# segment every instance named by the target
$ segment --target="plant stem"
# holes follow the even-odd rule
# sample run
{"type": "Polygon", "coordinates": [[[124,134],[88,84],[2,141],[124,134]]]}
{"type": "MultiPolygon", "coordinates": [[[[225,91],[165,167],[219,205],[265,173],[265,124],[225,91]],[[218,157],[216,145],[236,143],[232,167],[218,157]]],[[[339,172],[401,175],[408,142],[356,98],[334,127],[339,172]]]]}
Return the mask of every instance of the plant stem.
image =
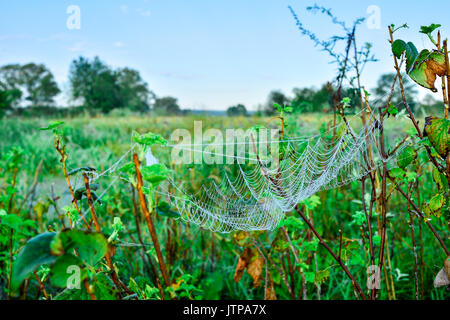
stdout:
{"type": "Polygon", "coordinates": [[[75,208],[79,214],[84,223],[88,230],[91,230],[91,227],[86,220],[83,215],[80,208],[79,208],[69,177],[66,164],[67,155],[65,151],[65,147],[61,148],[60,143],[61,145],[61,138],[59,137],[55,137],[54,142],[55,148],[58,152],[60,154],[61,158],[60,162],[62,163],[63,171],[66,181],[67,184],[72,197],[72,204],[73,202],[75,208]]]}
{"type": "Polygon", "coordinates": [[[165,285],[167,288],[170,286],[170,282],[169,277],[167,273],[166,268],[161,251],[159,243],[154,226],[150,213],[148,209],[146,200],[144,194],[142,190],[143,184],[142,176],[139,168],[140,166],[140,162],[136,153],[133,153],[133,160],[135,165],[137,181],[137,188],[140,202],[141,206],[152,240],[157,256],[161,272],[162,273],[165,285]]]}
{"type": "Polygon", "coordinates": [[[46,291],[45,287],[43,283],[38,276],[36,271],[33,272],[35,278],[37,281],[39,285],[40,289],[43,293],[47,301],[48,299],[49,301],[49,297],[46,291]]]}
{"type": "Polygon", "coordinates": [[[365,300],[366,298],[359,284],[350,272],[346,265],[341,260],[326,243],[324,240],[317,231],[309,220],[305,215],[300,209],[298,205],[294,208],[297,212],[305,222],[313,233],[318,239],[320,243],[332,256],[341,267],[344,271],[351,281],[353,286],[358,293],[361,298],[361,299],[365,300]]]}
{"type": "MultiPolygon", "coordinates": [[[[98,233],[102,233],[98,219],[95,210],[91,192],[90,187],[89,180],[86,173],[83,171],[84,183],[85,181],[86,194],[88,203],[94,224],[95,228],[98,233]]],[[[130,290],[121,282],[116,272],[113,264],[111,255],[109,251],[106,252],[105,258],[107,262],[108,266],[111,271],[111,278],[114,283],[118,289],[122,288],[127,294],[131,294],[130,290]]]]}
{"type": "Polygon", "coordinates": [[[398,185],[394,180],[393,178],[389,176],[389,179],[393,182],[396,187],[396,188],[402,195],[412,206],[416,213],[420,215],[420,217],[424,220],[426,224],[432,232],[444,251],[447,257],[450,253],[442,239],[434,228],[430,223],[424,216],[422,212],[412,200],[405,193],[398,185]]]}

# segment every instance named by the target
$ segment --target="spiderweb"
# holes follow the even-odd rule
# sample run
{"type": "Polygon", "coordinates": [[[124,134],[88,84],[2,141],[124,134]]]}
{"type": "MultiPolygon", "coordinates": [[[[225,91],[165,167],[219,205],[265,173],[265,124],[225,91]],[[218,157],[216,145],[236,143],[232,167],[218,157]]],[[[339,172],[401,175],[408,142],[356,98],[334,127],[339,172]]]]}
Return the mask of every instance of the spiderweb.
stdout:
{"type": "MultiPolygon", "coordinates": [[[[380,129],[374,113],[365,109],[356,115],[321,134],[313,136],[277,139],[279,156],[276,164],[260,157],[255,146],[262,143],[268,144],[268,141],[251,140],[244,143],[248,150],[245,159],[254,161],[251,164],[237,161],[223,170],[221,179],[212,179],[208,185],[203,185],[199,191],[191,192],[185,183],[174,178],[170,179],[155,191],[181,214],[181,219],[212,231],[226,233],[237,230],[251,231],[275,229],[287,212],[291,211],[302,201],[323,190],[341,187],[368,174],[383,163],[391,163],[405,145],[398,149],[386,159],[382,157],[378,145],[380,129]],[[365,112],[365,123],[361,124],[361,115],[365,112]]],[[[121,161],[137,146],[135,145],[111,167],[93,178],[93,181],[107,175],[114,175],[115,179],[104,192],[119,179],[127,180],[116,173],[121,161]]],[[[212,152],[205,147],[211,144],[177,146],[178,148],[194,152],[211,153],[226,156],[221,153],[212,152]]],[[[146,160],[151,164],[159,161],[149,152],[146,160]]],[[[176,147],[176,145],[167,145],[168,149],[176,147]]],[[[242,158],[241,156],[231,155],[236,158],[242,158]]]]}
{"type": "Polygon", "coordinates": [[[262,160],[252,167],[244,167],[238,163],[238,174],[233,176],[226,172],[218,184],[214,179],[209,186],[205,186],[195,195],[190,195],[174,181],[169,181],[175,190],[185,197],[170,196],[171,202],[181,214],[182,219],[199,225],[214,232],[230,232],[236,230],[252,231],[261,230],[274,230],[286,213],[293,210],[298,203],[322,190],[340,187],[365,175],[376,167],[376,162],[368,159],[382,160],[376,146],[377,127],[371,116],[366,125],[361,128],[359,132],[355,132],[349,124],[343,124],[334,129],[341,132],[333,140],[321,135],[307,138],[299,138],[285,140],[285,148],[276,170],[270,167],[262,160]]]}

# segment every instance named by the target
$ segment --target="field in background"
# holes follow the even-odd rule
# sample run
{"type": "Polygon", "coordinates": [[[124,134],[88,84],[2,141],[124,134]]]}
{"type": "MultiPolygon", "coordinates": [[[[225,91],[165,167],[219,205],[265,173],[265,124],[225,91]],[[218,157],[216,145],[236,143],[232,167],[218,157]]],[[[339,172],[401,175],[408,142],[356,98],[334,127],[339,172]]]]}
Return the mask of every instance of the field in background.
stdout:
{"type": "MultiPolygon", "coordinates": [[[[279,230],[271,232],[256,232],[250,235],[237,232],[230,234],[215,234],[178,220],[154,215],[163,252],[174,284],[187,298],[210,299],[264,299],[263,285],[256,285],[246,272],[240,282],[233,281],[233,277],[239,256],[243,250],[243,240],[257,236],[273,255],[273,259],[285,275],[290,275],[291,262],[283,249],[276,246],[279,230]]],[[[0,160],[13,148],[23,149],[17,172],[17,191],[12,208],[16,208],[24,202],[24,217],[36,222],[31,234],[62,228],[57,213],[70,203],[70,197],[62,173],[58,155],[54,147],[51,133],[38,130],[48,125],[49,119],[26,119],[12,118],[0,120],[0,160]],[[31,198],[24,199],[36,176],[38,184],[31,198]],[[42,159],[42,173],[34,175],[42,159]]],[[[132,117],[119,117],[103,116],[95,118],[83,117],[66,120],[63,130],[67,137],[68,169],[86,166],[96,167],[99,172],[114,164],[132,145],[131,134],[134,129],[141,133],[151,131],[168,139],[173,130],[180,128],[192,130],[194,120],[203,120],[203,128],[247,128],[267,122],[268,118],[248,117],[132,117]]],[[[349,267],[361,284],[366,284],[367,253],[363,247],[360,226],[363,222],[361,186],[357,181],[348,186],[319,193],[310,207],[309,214],[320,232],[337,252],[339,245],[339,229],[345,234],[343,253],[349,267]]],[[[119,275],[131,287],[135,286],[140,298],[156,298],[157,294],[149,276],[142,247],[132,245],[137,243],[133,206],[134,192],[129,184],[118,181],[109,188],[103,199],[103,204],[97,208],[105,234],[112,233],[113,217],[120,217],[125,226],[120,235],[120,243],[114,257],[119,275]]],[[[305,280],[297,274],[290,280],[300,298],[302,285],[305,281],[309,299],[333,299],[355,299],[350,282],[335,265],[334,260],[320,247],[304,225],[291,234],[296,243],[305,273],[305,280]]],[[[407,223],[409,215],[399,196],[390,185],[389,190],[388,222],[390,226],[387,231],[389,252],[389,260],[383,280],[388,282],[392,292],[383,291],[383,298],[412,299],[414,293],[412,246],[407,223]]],[[[433,289],[433,279],[442,266],[441,251],[428,229],[416,230],[422,242],[420,273],[424,284],[422,290],[425,298],[442,299],[449,296],[445,289],[433,289]]],[[[290,115],[287,121],[287,132],[292,136],[317,134],[324,125],[332,120],[332,116],[320,114],[290,115]]],[[[194,190],[209,181],[213,172],[201,166],[177,167],[179,176],[184,176],[194,190]]],[[[385,129],[393,146],[410,126],[406,120],[393,119],[387,122],[385,129]]],[[[277,299],[291,299],[280,274],[273,268],[270,274],[277,299]]],[[[420,178],[422,200],[432,197],[432,179],[430,171],[420,178]]],[[[84,298],[80,292],[62,292],[50,287],[53,296],[61,298],[84,298]]],[[[448,232],[445,220],[433,217],[433,224],[443,236],[448,232]]],[[[168,165],[168,152],[155,146],[154,154],[168,165]]],[[[100,179],[100,193],[110,184],[111,178],[100,179]]],[[[149,235],[142,226],[144,243],[151,243],[149,235]]],[[[7,185],[6,175],[0,182],[0,196],[4,196],[1,185],[7,185]]],[[[24,238],[18,240],[16,251],[25,242],[24,238]]],[[[111,292],[107,291],[99,298],[110,298],[111,292]]],[[[36,291],[38,286],[29,284],[30,292],[36,291]]],[[[155,255],[149,246],[147,254],[155,255]]],[[[0,168],[8,168],[3,162],[0,168]]]]}

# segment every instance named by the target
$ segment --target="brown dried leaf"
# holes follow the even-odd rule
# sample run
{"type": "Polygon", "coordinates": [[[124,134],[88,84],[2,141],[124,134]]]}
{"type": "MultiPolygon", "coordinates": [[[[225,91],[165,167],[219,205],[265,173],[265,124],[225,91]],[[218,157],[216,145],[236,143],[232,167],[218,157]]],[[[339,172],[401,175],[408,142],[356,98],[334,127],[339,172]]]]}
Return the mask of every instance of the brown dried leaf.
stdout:
{"type": "Polygon", "coordinates": [[[244,270],[246,269],[249,262],[253,254],[250,248],[246,247],[239,258],[238,263],[237,263],[234,275],[234,280],[235,282],[239,282],[242,277],[244,270]]]}
{"type": "Polygon", "coordinates": [[[256,252],[256,254],[252,259],[252,260],[249,265],[248,263],[247,270],[248,274],[253,278],[254,282],[254,287],[256,288],[260,286],[262,278],[262,271],[264,263],[264,259],[256,252]]]}
{"type": "Polygon", "coordinates": [[[272,279],[266,289],[265,294],[266,299],[269,300],[277,300],[277,299],[273,283],[272,279]]]}
{"type": "Polygon", "coordinates": [[[435,87],[435,83],[437,76],[441,77],[446,74],[447,70],[445,64],[440,64],[434,60],[430,59],[425,61],[427,67],[425,71],[426,76],[428,85],[433,88],[435,87]]]}
{"type": "Polygon", "coordinates": [[[260,256],[258,252],[250,247],[246,247],[239,258],[238,262],[235,269],[234,278],[233,278],[235,282],[239,282],[243,275],[244,270],[247,270],[247,272],[252,278],[254,282],[254,287],[259,287],[261,282],[262,276],[262,271],[264,263],[264,259],[260,256]]]}

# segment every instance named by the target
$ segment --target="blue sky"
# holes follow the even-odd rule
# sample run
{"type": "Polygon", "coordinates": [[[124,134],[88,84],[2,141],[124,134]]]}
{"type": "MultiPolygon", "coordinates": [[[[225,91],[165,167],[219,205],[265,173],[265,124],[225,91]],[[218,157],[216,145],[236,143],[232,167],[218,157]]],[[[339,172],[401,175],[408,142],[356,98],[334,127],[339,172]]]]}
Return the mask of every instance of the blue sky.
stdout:
{"type": "MultiPolygon", "coordinates": [[[[70,62],[81,55],[89,57],[98,56],[112,67],[128,66],[137,69],[153,91],[159,96],[171,95],[177,97],[183,108],[202,109],[223,109],[237,103],[243,103],[251,109],[264,102],[270,89],[280,89],[290,95],[293,87],[318,86],[334,77],[335,70],[327,55],[314,47],[311,41],[300,34],[287,7],[291,5],[297,12],[304,25],[326,39],[335,33],[336,29],[325,16],[307,13],[305,8],[315,3],[332,9],[336,15],[350,24],[356,17],[368,17],[367,8],[372,5],[380,7],[381,29],[374,29],[362,24],[358,38],[359,43],[370,41],[374,46],[374,52],[379,61],[367,67],[363,79],[363,84],[368,88],[373,88],[380,74],[393,71],[388,41],[387,25],[393,23],[399,25],[407,22],[411,28],[400,33],[402,37],[415,42],[419,50],[429,45],[427,37],[417,33],[420,26],[432,23],[443,23],[442,31],[444,35],[449,34],[448,14],[450,10],[450,2],[446,0],[434,1],[432,7],[424,1],[406,0],[333,0],[314,1],[300,0],[131,0],[52,0],[29,1],[21,0],[8,1],[0,0],[0,64],[34,62],[46,64],[54,74],[62,89],[67,90],[67,76],[70,62]],[[66,12],[68,5],[79,5],[81,12],[81,29],[69,30],[65,24],[69,16],[66,12]]],[[[61,95],[57,100],[65,104],[66,96],[61,95]]]]}

